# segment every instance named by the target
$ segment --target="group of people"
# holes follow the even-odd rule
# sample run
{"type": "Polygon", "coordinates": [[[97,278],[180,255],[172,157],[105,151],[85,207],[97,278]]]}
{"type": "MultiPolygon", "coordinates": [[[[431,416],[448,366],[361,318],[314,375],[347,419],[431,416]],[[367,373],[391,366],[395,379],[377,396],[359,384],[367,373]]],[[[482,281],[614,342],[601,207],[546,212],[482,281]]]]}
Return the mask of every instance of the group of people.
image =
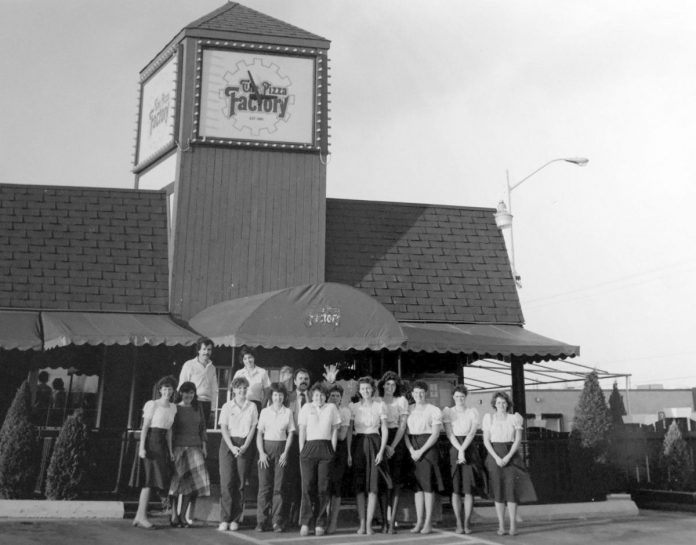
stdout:
{"type": "Polygon", "coordinates": [[[64,414],[67,408],[67,396],[63,379],[58,377],[53,380],[50,387],[48,383],[50,376],[47,371],[40,371],[37,378],[38,382],[32,408],[32,419],[36,426],[61,426],[64,414]]]}
{"type": "MultiPolygon", "coordinates": [[[[371,534],[379,506],[383,533],[395,533],[399,501],[404,487],[413,490],[416,520],[411,532],[425,534],[432,532],[435,493],[444,492],[446,480],[450,480],[457,533],[471,533],[470,521],[477,478],[486,472],[499,523],[498,534],[505,534],[505,504],[509,512],[509,535],[515,535],[517,503],[537,500],[520,453],[523,423],[521,415],[512,413],[512,404],[506,393],[496,392],[491,403],[494,410],[480,420],[478,410],[466,406],[467,388],[458,385],[453,391],[453,405],[442,410],[427,401],[429,388],[425,381],[412,382],[408,399],[399,375],[388,371],[378,382],[368,376],[357,379],[357,394],[350,403],[343,403],[344,393],[334,366],[327,367],[324,380],[311,385],[307,369],[297,369],[290,375],[285,367],[278,382],[271,383],[267,371],[255,365],[254,351],[245,348],[240,352],[244,368],[236,372],[230,384],[231,398],[221,408],[218,419],[221,436],[219,455],[220,489],[220,531],[238,531],[244,512],[246,484],[252,471],[258,470],[258,488],[256,530],[282,532],[299,524],[301,536],[335,533],[346,472],[350,470],[359,521],[358,534],[371,534]],[[449,473],[443,473],[438,442],[443,428],[450,444],[449,473]],[[479,426],[482,430],[487,455],[484,467],[473,441],[479,426]]],[[[146,509],[151,487],[167,490],[174,498],[171,525],[182,526],[192,525],[194,498],[210,494],[210,480],[205,468],[207,408],[199,399],[207,394],[214,403],[210,388],[214,374],[208,371],[213,345],[209,339],[199,340],[197,357],[184,365],[179,388],[179,403],[172,402],[175,387],[171,378],[161,379],[157,386],[157,399],[145,403],[139,453],[145,472],[135,526],[151,528],[146,509]],[[174,477],[169,476],[170,460],[174,462],[174,477]]]]}

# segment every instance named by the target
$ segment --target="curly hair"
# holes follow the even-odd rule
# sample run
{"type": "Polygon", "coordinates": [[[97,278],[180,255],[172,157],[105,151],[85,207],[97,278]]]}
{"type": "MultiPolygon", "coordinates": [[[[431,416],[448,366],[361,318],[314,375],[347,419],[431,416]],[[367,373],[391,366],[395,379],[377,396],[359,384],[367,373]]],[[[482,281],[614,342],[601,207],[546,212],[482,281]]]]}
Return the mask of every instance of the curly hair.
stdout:
{"type": "Polygon", "coordinates": [[[384,385],[390,380],[394,381],[396,386],[394,394],[393,393],[394,397],[398,397],[402,395],[403,388],[403,384],[400,376],[396,373],[392,371],[387,371],[382,377],[379,381],[377,386],[379,395],[383,397],[384,395],[384,385]]]}
{"type": "Polygon", "coordinates": [[[458,385],[454,388],[453,392],[453,396],[456,393],[461,393],[465,395],[466,397],[468,394],[468,389],[463,385],[458,385]]]}
{"type": "MultiPolygon", "coordinates": [[[[368,376],[363,376],[358,379],[357,389],[359,393],[360,385],[365,384],[370,385],[372,392],[372,397],[374,397],[377,391],[376,386],[376,381],[372,377],[368,376]]],[[[360,397],[362,400],[362,395],[360,397]]]]}
{"type": "Polygon", "coordinates": [[[499,397],[506,401],[507,405],[507,412],[512,414],[513,410],[513,406],[512,401],[510,397],[507,393],[503,392],[495,392],[491,400],[491,406],[496,410],[496,401],[499,397]]]}
{"type": "Polygon", "coordinates": [[[171,387],[174,392],[176,392],[177,386],[177,380],[173,376],[169,375],[161,378],[156,383],[153,388],[153,400],[157,400],[161,397],[160,392],[161,388],[166,386],[171,387]]]}
{"type": "Polygon", "coordinates": [[[283,405],[287,401],[288,395],[287,389],[284,384],[278,382],[274,382],[270,384],[269,399],[272,399],[272,395],[275,391],[275,393],[281,393],[283,396],[283,405]]]}
{"type": "Polygon", "coordinates": [[[309,390],[309,395],[310,399],[312,399],[314,392],[317,391],[321,392],[324,396],[325,400],[329,399],[328,398],[328,390],[326,386],[321,382],[315,382],[317,383],[313,384],[309,390]]]}
{"type": "Polygon", "coordinates": [[[244,386],[248,388],[249,386],[249,382],[246,378],[242,377],[236,377],[238,378],[234,378],[230,384],[229,388],[231,389],[235,389],[244,386]]]}

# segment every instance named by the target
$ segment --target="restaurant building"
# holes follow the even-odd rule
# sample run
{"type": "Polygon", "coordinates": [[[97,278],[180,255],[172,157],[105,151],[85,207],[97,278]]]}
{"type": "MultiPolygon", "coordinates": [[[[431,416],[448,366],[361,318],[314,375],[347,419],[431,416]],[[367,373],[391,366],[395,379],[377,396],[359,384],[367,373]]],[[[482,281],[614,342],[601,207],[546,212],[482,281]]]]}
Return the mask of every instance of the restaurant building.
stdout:
{"type": "Polygon", "coordinates": [[[465,366],[485,357],[509,363],[515,408],[524,414],[524,363],[575,357],[580,348],[527,331],[503,238],[495,223],[493,208],[337,199],[326,198],[330,119],[329,40],[232,2],[186,26],[152,58],[140,74],[139,123],[135,148],[133,189],[0,184],[0,415],[4,413],[18,384],[30,373],[33,383],[40,368],[63,380],[69,390],[61,418],[80,405],[88,411],[105,453],[120,452],[120,458],[101,467],[110,488],[120,486],[128,448],[124,439],[140,422],[140,410],[159,376],[178,373],[199,334],[213,338],[222,404],[231,375],[240,365],[234,353],[242,345],[257,347],[257,362],[275,377],[281,365],[304,366],[319,380],[324,364],[342,362],[360,374],[397,370],[406,378],[427,377],[431,384],[430,398],[440,406],[450,403],[452,387],[463,380],[465,366]]]}

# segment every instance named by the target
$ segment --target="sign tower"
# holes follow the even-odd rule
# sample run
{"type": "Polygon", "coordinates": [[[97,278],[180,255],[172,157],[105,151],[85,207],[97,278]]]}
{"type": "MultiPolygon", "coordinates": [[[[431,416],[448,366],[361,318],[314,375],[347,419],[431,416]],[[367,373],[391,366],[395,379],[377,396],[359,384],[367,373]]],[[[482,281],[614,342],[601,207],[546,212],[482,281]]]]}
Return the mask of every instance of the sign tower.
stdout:
{"type": "Polygon", "coordinates": [[[326,160],[328,152],[328,40],[236,3],[229,3],[183,28],[141,72],[138,126],[134,163],[135,183],[138,189],[167,189],[170,215],[170,311],[185,320],[214,303],[254,294],[324,280],[326,160]]]}

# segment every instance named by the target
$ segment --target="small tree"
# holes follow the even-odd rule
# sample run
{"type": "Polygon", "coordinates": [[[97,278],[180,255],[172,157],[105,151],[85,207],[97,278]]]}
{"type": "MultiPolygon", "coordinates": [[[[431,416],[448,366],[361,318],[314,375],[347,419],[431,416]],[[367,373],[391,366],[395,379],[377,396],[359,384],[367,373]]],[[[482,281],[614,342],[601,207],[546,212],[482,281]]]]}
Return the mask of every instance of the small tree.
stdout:
{"type": "Polygon", "coordinates": [[[85,479],[88,463],[88,445],[89,431],[84,419],[82,410],[78,410],[65,421],[56,442],[47,472],[46,497],[52,500],[71,500],[78,496],[82,485],[85,479]]]}
{"type": "Polygon", "coordinates": [[[660,465],[663,471],[663,481],[668,490],[683,490],[689,488],[694,475],[694,469],[689,448],[675,420],[673,421],[666,434],[663,443],[663,447],[660,461],[660,465]]]}
{"type": "Polygon", "coordinates": [[[8,499],[31,498],[35,484],[38,455],[38,431],[31,421],[31,391],[28,381],[24,381],[20,387],[6,416],[0,432],[0,497],[8,499]]]}
{"type": "Polygon", "coordinates": [[[595,459],[599,462],[606,461],[608,442],[612,426],[610,413],[598,380],[596,372],[591,372],[586,377],[583,391],[575,411],[573,431],[578,434],[581,446],[592,451],[595,459]]]}
{"type": "Polygon", "coordinates": [[[612,392],[609,399],[609,405],[612,423],[616,426],[623,424],[623,417],[627,414],[624,406],[623,399],[618,389],[618,385],[614,381],[612,392]]]}
{"type": "Polygon", "coordinates": [[[596,373],[592,372],[586,376],[584,387],[575,411],[575,417],[569,443],[570,465],[574,491],[578,499],[605,499],[609,484],[608,477],[607,458],[610,432],[612,427],[609,411],[596,373]]]}

